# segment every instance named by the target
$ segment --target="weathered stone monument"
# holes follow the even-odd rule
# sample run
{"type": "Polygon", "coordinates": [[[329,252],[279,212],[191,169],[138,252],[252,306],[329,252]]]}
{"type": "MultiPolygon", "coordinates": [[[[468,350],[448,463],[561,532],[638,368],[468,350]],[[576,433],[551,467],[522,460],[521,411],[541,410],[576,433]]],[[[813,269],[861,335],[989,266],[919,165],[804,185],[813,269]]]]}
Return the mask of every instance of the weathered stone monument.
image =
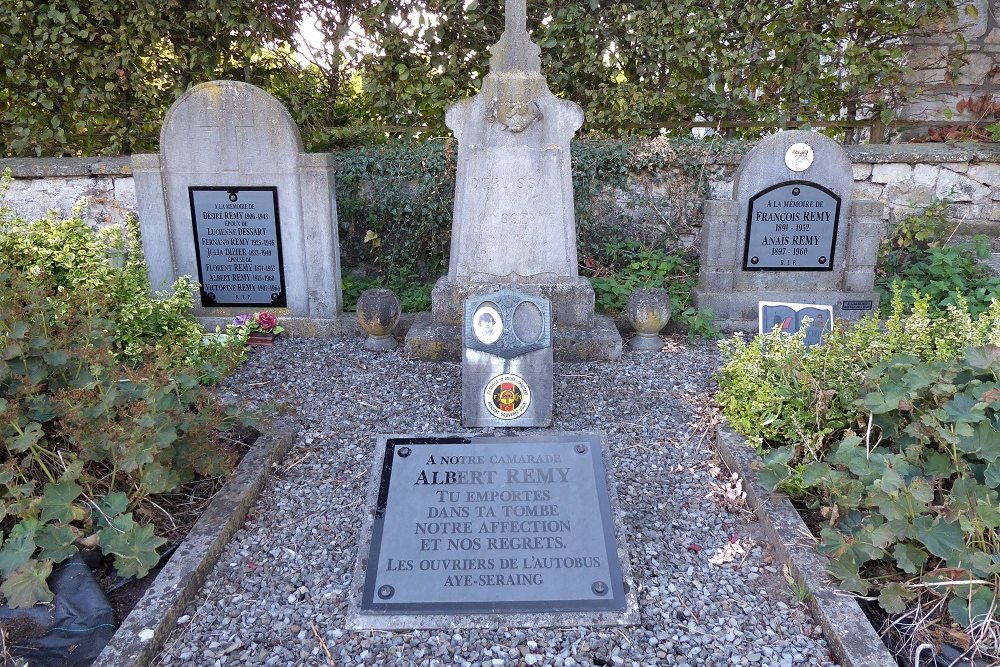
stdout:
{"type": "Polygon", "coordinates": [[[154,290],[163,288],[181,274],[196,277],[202,285],[194,313],[209,328],[228,322],[235,314],[265,309],[280,316],[283,327],[305,335],[332,334],[342,306],[333,160],[330,154],[304,154],[298,129],[284,107],[268,93],[249,84],[232,81],[213,81],[193,87],[168,109],[161,132],[160,154],[133,155],[138,212],[144,249],[154,290]]]}
{"type": "Polygon", "coordinates": [[[465,305],[462,378],[462,425],[469,427],[543,427],[551,424],[553,400],[553,359],[550,304],[547,300],[508,289],[492,294],[468,299],[465,305]]]}
{"type": "Polygon", "coordinates": [[[841,146],[827,136],[805,131],[784,131],[760,141],[743,159],[734,178],[734,200],[706,202],[701,251],[701,270],[694,300],[698,307],[711,309],[718,318],[717,325],[724,330],[756,331],[758,327],[758,301],[813,303],[832,306],[835,317],[853,320],[878,308],[878,295],[874,288],[874,270],[884,225],[881,219],[881,203],[853,200],[853,168],[841,146]]]}
{"type": "Polygon", "coordinates": [[[530,40],[526,28],[526,0],[506,0],[505,32],[491,51],[490,69],[479,94],[449,107],[445,120],[459,142],[454,215],[448,275],[440,279],[432,292],[432,313],[416,319],[406,339],[408,355],[428,359],[458,359],[461,352],[464,300],[510,287],[551,300],[555,358],[563,360],[614,359],[621,355],[621,339],[611,320],[594,314],[594,292],[589,282],[578,274],[570,152],[570,140],[583,123],[583,112],[577,104],[554,97],[540,71],[540,48],[530,40]]]}

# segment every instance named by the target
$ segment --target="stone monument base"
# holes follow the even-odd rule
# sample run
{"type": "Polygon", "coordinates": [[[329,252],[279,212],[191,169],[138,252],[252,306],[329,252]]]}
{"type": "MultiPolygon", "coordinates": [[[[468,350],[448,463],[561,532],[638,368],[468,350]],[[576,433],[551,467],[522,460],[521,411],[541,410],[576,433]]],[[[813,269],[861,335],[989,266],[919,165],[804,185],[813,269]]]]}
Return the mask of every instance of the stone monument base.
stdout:
{"type": "Polygon", "coordinates": [[[835,319],[854,321],[877,311],[879,304],[879,296],[877,292],[868,292],[764,291],[719,293],[696,290],[694,295],[696,308],[712,310],[716,318],[714,323],[717,328],[724,332],[742,331],[747,332],[757,332],[759,328],[758,301],[832,305],[835,319]]]}
{"type": "Polygon", "coordinates": [[[405,340],[405,354],[411,358],[438,361],[460,361],[462,357],[462,337],[465,300],[470,297],[487,295],[511,287],[523,292],[550,300],[553,323],[553,348],[555,361],[615,361],[622,355],[622,338],[611,319],[594,313],[595,296],[592,287],[586,279],[580,278],[573,282],[539,284],[535,283],[480,282],[453,282],[442,276],[432,290],[432,312],[417,314],[405,340]]]}
{"type": "MultiPolygon", "coordinates": [[[[315,318],[282,316],[279,309],[279,325],[285,329],[284,335],[292,337],[322,338],[327,337],[356,336],[364,335],[354,313],[346,313],[335,319],[331,318],[315,318]]],[[[198,321],[207,333],[214,333],[217,327],[224,333],[227,325],[232,324],[233,316],[195,316],[198,321]]],[[[267,311],[274,312],[275,308],[267,311]]]]}

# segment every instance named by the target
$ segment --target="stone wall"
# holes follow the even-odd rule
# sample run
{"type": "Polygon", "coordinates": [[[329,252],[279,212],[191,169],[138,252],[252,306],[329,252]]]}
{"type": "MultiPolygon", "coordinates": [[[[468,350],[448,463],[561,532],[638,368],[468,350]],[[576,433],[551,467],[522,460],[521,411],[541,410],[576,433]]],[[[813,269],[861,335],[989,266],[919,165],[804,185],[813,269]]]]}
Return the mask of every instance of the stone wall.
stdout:
{"type": "MultiPolygon", "coordinates": [[[[1000,239],[1000,145],[982,144],[902,144],[846,146],[845,150],[853,163],[856,198],[882,201],[882,219],[894,222],[936,199],[951,200],[950,214],[956,223],[961,221],[960,235],[982,233],[1000,239]]],[[[31,158],[0,159],[0,172],[10,167],[13,179],[5,201],[20,215],[27,218],[39,217],[51,208],[66,214],[81,197],[89,197],[89,220],[102,224],[121,221],[126,213],[135,210],[135,194],[129,157],[110,158],[31,158]]],[[[724,199],[732,196],[732,177],[741,157],[732,155],[709,160],[704,169],[712,199],[724,199]]],[[[636,215],[642,212],[629,209],[624,215],[636,215]]]]}
{"type": "MultiPolygon", "coordinates": [[[[908,101],[899,111],[900,120],[946,121],[950,123],[965,123],[983,120],[975,108],[958,110],[959,101],[991,96],[1000,103],[1000,0],[961,0],[958,4],[958,20],[952,31],[929,37],[912,38],[909,43],[907,63],[911,71],[906,72],[904,79],[908,101]],[[966,43],[964,47],[956,41],[955,31],[961,33],[966,43]]],[[[919,130],[904,131],[904,137],[919,130]]],[[[986,118],[987,125],[992,120],[993,113],[986,118]]]]}
{"type": "Polygon", "coordinates": [[[66,215],[81,198],[88,197],[88,214],[84,219],[102,225],[122,221],[127,213],[136,210],[135,191],[130,157],[99,157],[95,158],[16,158],[0,159],[0,176],[9,168],[13,179],[5,198],[5,203],[26,219],[42,218],[50,209],[66,215]]]}

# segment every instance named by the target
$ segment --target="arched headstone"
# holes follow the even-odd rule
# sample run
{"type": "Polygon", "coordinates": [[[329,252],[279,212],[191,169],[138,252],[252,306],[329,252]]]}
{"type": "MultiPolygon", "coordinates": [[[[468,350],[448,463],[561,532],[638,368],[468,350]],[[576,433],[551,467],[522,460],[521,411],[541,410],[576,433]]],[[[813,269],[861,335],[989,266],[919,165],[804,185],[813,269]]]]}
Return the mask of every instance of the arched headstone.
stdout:
{"type": "Polygon", "coordinates": [[[826,136],[806,131],[784,131],[761,140],[743,159],[735,175],[733,200],[706,202],[702,235],[700,275],[694,298],[698,307],[711,309],[724,330],[757,330],[758,301],[809,303],[832,306],[836,317],[852,320],[877,308],[878,296],[874,289],[874,270],[883,229],[880,203],[853,200],[853,168],[841,145],[826,136]]]}
{"type": "Polygon", "coordinates": [[[193,87],[169,108],[162,126],[159,155],[133,155],[139,215],[144,247],[154,289],[161,289],[180,275],[192,275],[202,284],[194,313],[210,325],[239,313],[266,309],[281,315],[283,324],[307,333],[318,333],[332,325],[342,310],[333,159],[329,154],[304,154],[298,130],[285,108],[267,92],[249,84],[232,81],[213,81],[193,87]]]}

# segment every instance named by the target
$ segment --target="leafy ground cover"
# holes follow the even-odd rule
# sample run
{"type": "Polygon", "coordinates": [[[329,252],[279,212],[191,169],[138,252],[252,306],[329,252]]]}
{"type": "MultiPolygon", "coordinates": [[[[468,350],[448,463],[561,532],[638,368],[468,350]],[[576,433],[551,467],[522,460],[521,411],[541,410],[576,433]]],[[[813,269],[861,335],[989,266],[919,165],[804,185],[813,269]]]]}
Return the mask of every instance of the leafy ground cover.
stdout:
{"type": "Polygon", "coordinates": [[[0,331],[5,336],[0,352],[0,548],[0,590],[8,607],[24,607],[53,599],[46,581],[54,566],[81,551],[100,552],[121,577],[142,577],[159,561],[159,552],[178,525],[169,494],[182,485],[227,474],[240,450],[218,435],[236,423],[236,416],[217,405],[206,386],[228,373],[245,351],[238,337],[205,337],[189,312],[193,302],[193,283],[180,279],[168,293],[152,297],[135,225],[96,232],[81,219],[79,206],[68,219],[49,217],[35,221],[18,220],[9,209],[0,208],[0,331]]]}
{"type": "Polygon", "coordinates": [[[815,514],[821,552],[829,556],[829,571],[845,589],[877,601],[912,648],[923,642],[948,643],[987,662],[1000,659],[1000,306],[1000,284],[973,263],[967,246],[950,246],[939,222],[942,208],[933,208],[899,226],[883,255],[881,283],[890,296],[883,305],[884,321],[871,316],[850,327],[839,323],[823,345],[805,349],[801,334],[790,336],[774,331],[749,341],[736,337],[720,343],[726,361],[720,373],[718,400],[733,427],[761,449],[765,462],[761,480],[787,493],[815,514]]]}
{"type": "Polygon", "coordinates": [[[692,253],[684,251],[666,252],[657,248],[651,248],[633,240],[604,243],[594,248],[583,257],[580,271],[590,280],[595,292],[595,306],[598,311],[613,314],[622,313],[629,297],[638,288],[662,288],[669,293],[673,309],[673,317],[686,328],[690,336],[716,337],[718,333],[712,323],[712,314],[693,307],[692,291],[697,282],[698,260],[692,253]]]}

